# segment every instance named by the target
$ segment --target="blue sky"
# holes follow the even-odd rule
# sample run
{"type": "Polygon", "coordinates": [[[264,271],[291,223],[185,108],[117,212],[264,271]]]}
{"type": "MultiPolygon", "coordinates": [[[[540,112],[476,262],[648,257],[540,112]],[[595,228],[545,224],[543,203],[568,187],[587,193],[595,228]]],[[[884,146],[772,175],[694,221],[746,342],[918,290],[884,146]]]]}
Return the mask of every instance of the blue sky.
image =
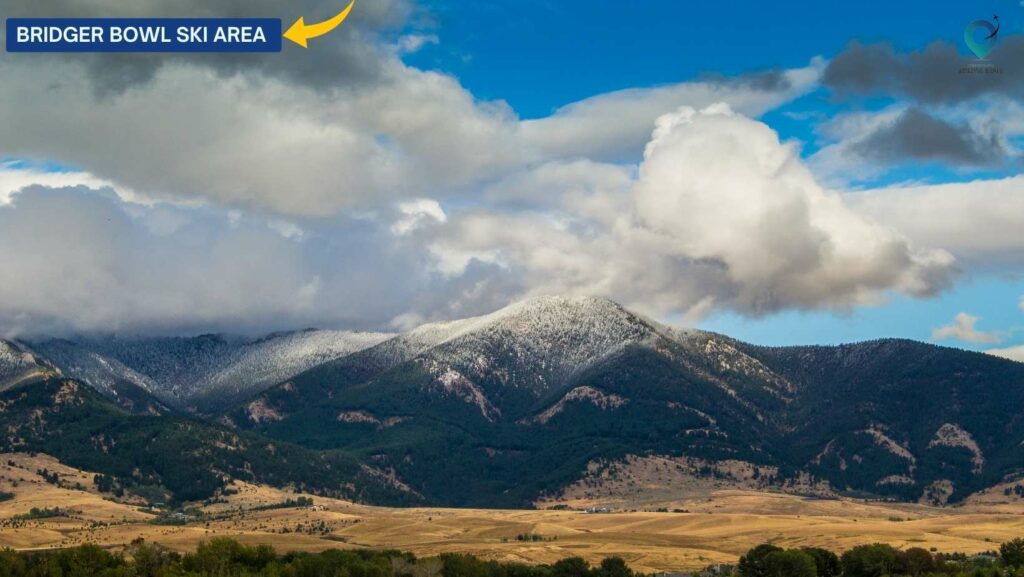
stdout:
{"type": "Polygon", "coordinates": [[[428,2],[444,42],[406,60],[417,66],[451,71],[480,98],[504,99],[525,117],[544,116],[557,107],[599,93],[626,88],[676,82],[705,74],[733,75],[775,68],[804,66],[813,56],[838,54],[854,38],[864,43],[887,42],[902,50],[919,49],[938,39],[960,43],[967,22],[1000,13],[1006,33],[1024,26],[1024,10],[1017,0],[1000,0],[980,3],[946,0],[931,2],[885,2],[875,0],[855,3],[714,1],[642,0],[627,2],[523,0],[515,2],[428,2]]]}
{"type": "MultiPolygon", "coordinates": [[[[932,299],[913,299],[903,296],[893,296],[891,302],[883,306],[860,308],[847,314],[786,312],[764,319],[755,320],[733,314],[717,315],[701,323],[701,327],[756,343],[770,345],[811,344],[836,344],[874,339],[882,337],[897,337],[925,341],[932,341],[932,330],[938,326],[948,324],[959,312],[968,311],[979,318],[978,330],[1003,332],[1003,347],[1024,342],[1024,314],[1015,306],[1024,289],[1024,284],[1018,279],[1007,279],[996,276],[981,275],[945,294],[932,299]]],[[[990,349],[992,344],[947,341],[943,344],[978,350],[990,349]]]]}

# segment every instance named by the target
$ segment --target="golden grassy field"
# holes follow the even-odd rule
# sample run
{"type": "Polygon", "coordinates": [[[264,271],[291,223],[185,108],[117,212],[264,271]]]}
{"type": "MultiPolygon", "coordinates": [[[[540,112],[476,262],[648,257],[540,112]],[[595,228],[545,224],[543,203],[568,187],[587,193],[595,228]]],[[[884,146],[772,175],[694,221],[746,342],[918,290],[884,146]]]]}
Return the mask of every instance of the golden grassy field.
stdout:
{"type": "Polygon", "coordinates": [[[934,508],[921,505],[895,505],[843,500],[824,500],[755,491],[719,490],[693,501],[677,498],[672,504],[688,512],[624,512],[594,515],[576,511],[528,510],[397,509],[374,507],[315,497],[315,508],[252,510],[258,506],[281,502],[299,495],[267,487],[237,484],[238,493],[203,510],[211,519],[174,527],[150,523],[157,516],[136,504],[114,502],[94,489],[92,475],[66,467],[46,456],[0,455],[0,490],[14,493],[16,497],[0,504],[0,546],[29,549],[65,547],[87,542],[118,548],[138,537],[184,552],[203,540],[226,535],[251,544],[271,544],[279,550],[320,550],[328,548],[396,548],[424,556],[445,552],[465,552],[492,559],[542,563],[577,554],[593,562],[614,554],[625,558],[634,569],[647,572],[691,569],[721,562],[731,562],[752,546],[768,541],[788,546],[816,545],[840,551],[860,543],[883,542],[901,547],[914,546],[933,547],[940,551],[982,552],[997,547],[1000,542],[1024,534],[1024,505],[1003,499],[1001,492],[994,491],[961,507],[934,508]],[[59,507],[71,511],[67,517],[14,521],[14,517],[28,512],[33,507],[59,507]],[[45,482],[35,471],[43,468],[60,473],[62,488],[45,482]],[[517,541],[517,534],[538,534],[546,540],[535,542],[517,541]]]}

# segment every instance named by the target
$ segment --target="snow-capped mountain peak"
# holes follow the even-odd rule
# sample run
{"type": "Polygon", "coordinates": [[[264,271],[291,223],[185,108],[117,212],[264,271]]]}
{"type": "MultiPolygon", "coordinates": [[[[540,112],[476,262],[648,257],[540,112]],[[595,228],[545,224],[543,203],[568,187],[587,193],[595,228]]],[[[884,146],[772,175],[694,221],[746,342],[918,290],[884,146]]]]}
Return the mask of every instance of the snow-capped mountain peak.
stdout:
{"type": "Polygon", "coordinates": [[[521,301],[489,314],[467,319],[424,325],[398,338],[404,346],[407,359],[420,359],[421,365],[441,378],[457,374],[471,382],[485,375],[493,375],[492,367],[502,367],[497,376],[503,385],[533,390],[535,395],[540,395],[577,372],[617,350],[658,337],[667,329],[627,310],[612,301],[600,298],[548,296],[521,301]]]}

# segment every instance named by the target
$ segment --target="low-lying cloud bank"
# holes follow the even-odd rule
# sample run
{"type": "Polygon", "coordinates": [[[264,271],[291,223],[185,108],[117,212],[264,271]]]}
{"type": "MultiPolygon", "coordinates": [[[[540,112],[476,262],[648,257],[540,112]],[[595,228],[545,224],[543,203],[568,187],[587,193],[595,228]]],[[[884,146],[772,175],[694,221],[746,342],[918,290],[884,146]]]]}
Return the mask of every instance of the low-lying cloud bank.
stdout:
{"type": "Polygon", "coordinates": [[[957,271],[951,253],[914,243],[897,231],[849,207],[842,194],[820,187],[792,144],[783,143],[769,127],[719,104],[700,111],[688,106],[659,118],[640,165],[635,166],[556,160],[518,171],[483,188],[475,204],[446,210],[434,199],[415,199],[390,203],[350,217],[293,218],[221,208],[123,200],[110,188],[32,186],[12,195],[9,204],[0,207],[0,267],[10,273],[0,285],[0,321],[8,332],[77,330],[180,331],[203,329],[259,330],[285,326],[407,326],[429,319],[488,311],[518,297],[555,293],[604,295],[654,314],[682,313],[694,318],[723,307],[756,316],[784,309],[844,309],[881,302],[891,290],[922,297],[945,289],[957,271]]]}

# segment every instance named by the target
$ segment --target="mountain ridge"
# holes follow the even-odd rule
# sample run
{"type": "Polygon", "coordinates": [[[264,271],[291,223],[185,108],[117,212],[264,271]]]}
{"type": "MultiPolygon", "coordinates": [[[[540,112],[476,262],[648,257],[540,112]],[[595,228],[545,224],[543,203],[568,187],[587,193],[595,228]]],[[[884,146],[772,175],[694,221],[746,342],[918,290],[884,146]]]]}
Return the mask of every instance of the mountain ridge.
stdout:
{"type": "MultiPolygon", "coordinates": [[[[952,502],[1011,478],[1024,477],[1024,419],[1014,407],[1024,406],[1024,364],[976,353],[902,339],[882,339],[834,346],[762,347],[710,332],[666,326],[604,298],[542,296],[473,318],[431,323],[397,335],[300,330],[237,342],[227,337],[150,341],[168,347],[137,358],[112,346],[95,353],[147,378],[145,361],[168,374],[204,374],[206,382],[185,384],[206,411],[192,411],[215,425],[318,452],[341,452],[412,491],[422,502],[458,506],[524,506],[580,483],[609,482],[595,470],[628,470],[651,459],[677,464],[690,475],[733,475],[739,484],[769,483],[771,487],[870,495],[882,498],[952,502]],[[195,393],[221,373],[249,386],[221,388],[205,398],[195,393]],[[181,349],[216,370],[174,365],[181,349]]],[[[74,376],[88,377],[81,361],[74,376]]],[[[53,366],[73,366],[59,357],[53,366]]]]}
{"type": "Polygon", "coordinates": [[[122,338],[112,335],[68,339],[38,338],[24,342],[24,347],[46,358],[65,376],[79,379],[110,395],[114,387],[136,387],[176,408],[199,413],[259,391],[318,364],[359,350],[393,336],[389,334],[304,329],[299,331],[279,332],[253,339],[229,334],[205,334],[194,337],[148,337],[122,338]]]}

